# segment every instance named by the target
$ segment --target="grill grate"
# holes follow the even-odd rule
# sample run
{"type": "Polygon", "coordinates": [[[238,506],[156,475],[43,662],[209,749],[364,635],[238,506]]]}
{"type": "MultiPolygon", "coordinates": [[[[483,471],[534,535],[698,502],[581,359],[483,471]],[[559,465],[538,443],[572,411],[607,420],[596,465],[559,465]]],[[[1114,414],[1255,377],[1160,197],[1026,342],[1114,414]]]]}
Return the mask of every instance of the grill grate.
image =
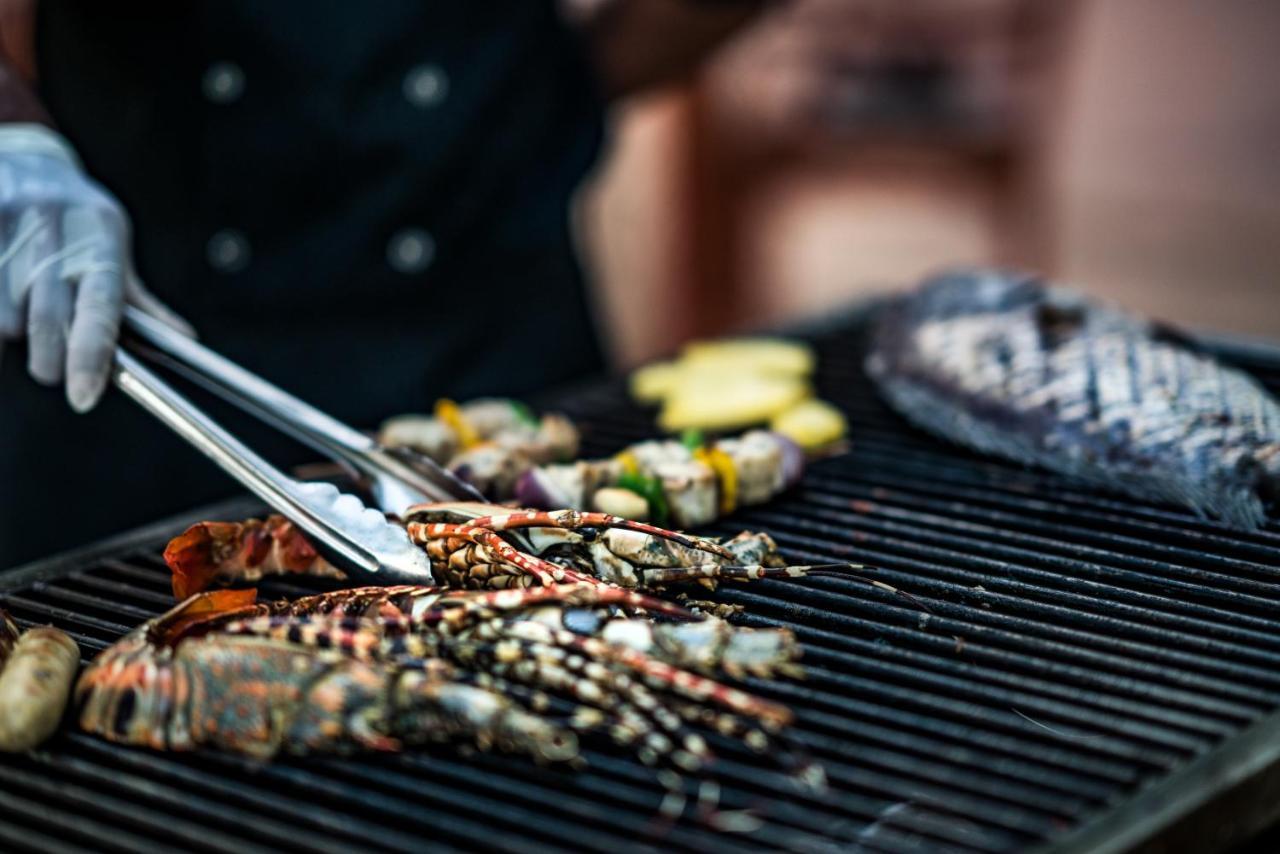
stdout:
{"type": "MultiPolygon", "coordinates": [[[[748,606],[743,623],[790,626],[804,643],[809,678],[800,684],[749,680],[750,687],[797,710],[796,738],[825,766],[832,788],[823,796],[806,792],[730,745],[721,750],[719,802],[742,826],[716,829],[698,815],[692,783],[684,816],[675,823],[658,817],[665,794],[649,770],[604,745],[588,745],[584,772],[535,767],[521,758],[459,755],[446,747],[397,757],[288,760],[261,767],[232,756],[163,754],[120,747],[67,729],[42,751],[0,764],[0,847],[237,850],[303,846],[320,850],[496,847],[526,851],[587,848],[1010,851],[1042,843],[1079,844],[1091,827],[1136,833],[1133,805],[1143,790],[1188,784],[1197,765],[1223,759],[1248,727],[1271,719],[1280,704],[1280,528],[1238,533],[1179,511],[1102,496],[1060,477],[977,458],[912,432],[880,405],[860,370],[857,328],[819,336],[819,391],[846,409],[852,419],[852,451],[814,465],[798,490],[765,507],[745,510],[712,531],[729,535],[744,527],[767,529],[800,562],[860,561],[876,566],[875,578],[910,592],[927,610],[857,580],[826,577],[795,583],[769,581],[724,588],[718,598],[748,606]]],[[[158,546],[182,524],[174,522],[22,571],[5,580],[4,604],[23,624],[52,622],[73,634],[87,658],[172,602],[158,546]]],[[[585,429],[587,453],[602,454],[649,435],[651,419],[612,384],[585,388],[555,401],[585,429]]],[[[1274,388],[1280,384],[1280,361],[1255,356],[1246,365],[1274,388]]],[[[266,596],[312,592],[321,585],[269,582],[266,596]]],[[[242,502],[197,514],[235,517],[254,509],[242,502]]]]}

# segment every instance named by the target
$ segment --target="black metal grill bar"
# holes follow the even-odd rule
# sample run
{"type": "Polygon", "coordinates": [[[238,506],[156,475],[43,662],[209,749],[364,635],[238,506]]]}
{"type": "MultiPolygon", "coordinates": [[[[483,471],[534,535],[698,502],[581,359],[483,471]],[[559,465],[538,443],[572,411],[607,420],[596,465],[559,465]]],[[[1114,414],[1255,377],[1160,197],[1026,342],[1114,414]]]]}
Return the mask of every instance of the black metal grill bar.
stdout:
{"type": "Polygon", "coordinates": [[[878,568],[875,577],[911,593],[933,608],[938,596],[958,597],[976,612],[1000,605],[1002,613],[1024,616],[1050,630],[1073,626],[1097,633],[1101,629],[1103,639],[1115,637],[1154,641],[1157,647],[1172,641],[1204,655],[1243,659],[1260,665],[1255,677],[1264,684],[1274,684],[1277,655],[1248,646],[1250,632],[1245,634],[1244,643],[1230,643],[1201,635],[1196,629],[1218,629],[1217,625],[1201,620],[1193,621],[1123,603],[1108,603],[1095,596],[1044,588],[1018,580],[1009,580],[1006,575],[1036,571],[948,549],[929,547],[899,538],[860,538],[857,546],[834,546],[820,536],[831,529],[804,519],[790,519],[790,527],[818,534],[803,539],[789,535],[779,526],[778,542],[809,546],[806,550],[795,549],[798,556],[816,560],[859,560],[878,568]],[[905,557],[903,553],[928,557],[929,561],[905,557]],[[1189,625],[1190,631],[1165,627],[1189,625]]]}
{"type": "Polygon", "coordinates": [[[291,823],[284,825],[288,831],[281,844],[285,846],[303,844],[316,850],[349,851],[352,844],[378,845],[383,840],[393,843],[390,847],[409,847],[422,840],[411,835],[394,831],[384,822],[371,821],[319,807],[312,807],[277,793],[268,787],[245,780],[233,782],[208,775],[177,760],[150,753],[124,748],[80,733],[72,733],[67,736],[80,755],[100,760],[105,768],[123,768],[147,779],[150,789],[171,786],[179,793],[192,792],[234,803],[244,808],[245,824],[258,833],[257,815],[273,818],[288,814],[291,823]]]}
{"type": "MultiPolygon", "coordinates": [[[[11,597],[9,603],[14,609],[14,613],[27,622],[32,615],[41,621],[51,618],[65,617],[67,613],[60,609],[44,607],[27,601],[22,597],[11,597]]],[[[152,571],[130,566],[130,575],[138,580],[147,575],[151,576],[150,581],[155,587],[163,589],[167,582],[167,578],[157,570],[152,571]]],[[[95,630],[105,630],[108,635],[115,630],[124,630],[124,625],[106,623],[98,619],[83,620],[95,630]]],[[[877,803],[868,801],[861,810],[867,818],[873,817],[881,806],[877,803]]],[[[81,636],[89,648],[99,648],[106,643],[96,638],[89,638],[81,636]]],[[[41,591],[57,598],[57,593],[61,592],[56,585],[45,585],[41,591]]],[[[962,834],[963,838],[971,841],[972,831],[967,831],[962,834]]],[[[753,769],[752,776],[759,777],[759,769],[753,769]]],[[[122,568],[118,562],[113,568],[118,571],[122,568]]],[[[916,784],[905,784],[916,789],[920,787],[916,784]]],[[[996,809],[993,813],[998,816],[1003,815],[996,809]]],[[[1019,829],[1026,831],[1028,827],[1020,825],[1019,829]]],[[[617,791],[616,783],[612,788],[617,791]]],[[[1031,825],[1042,828],[1043,825],[1031,825]]],[[[778,782],[781,788],[781,777],[778,782]]],[[[847,778],[851,781],[858,778],[847,778]]],[[[648,805],[650,811],[653,805],[648,805]]]]}
{"type": "MultiPolygon", "coordinates": [[[[8,604],[23,624],[68,618],[69,613],[62,608],[44,606],[39,603],[30,602],[22,597],[9,597],[8,604]]],[[[153,587],[162,589],[167,586],[167,577],[158,570],[149,570],[114,562],[113,571],[127,570],[127,574],[139,581],[146,577],[153,587]]],[[[125,629],[124,625],[109,623],[100,619],[72,615],[70,619],[88,626],[92,629],[109,635],[125,629]]],[[[87,649],[95,651],[104,647],[107,642],[96,637],[80,634],[78,639],[87,649]]],[[[866,819],[873,817],[883,805],[873,801],[865,801],[860,811],[866,819]]],[[[650,822],[655,803],[644,803],[639,806],[646,817],[646,825],[650,822]]],[[[42,592],[56,595],[60,590],[54,585],[43,585],[42,592]]],[[[605,785],[616,795],[621,793],[616,781],[605,785]]],[[[744,803],[760,800],[744,796],[736,799],[744,803]]],[[[777,781],[779,791],[785,791],[785,786],[780,776],[777,781]]],[[[750,776],[758,778],[760,773],[759,769],[751,769],[750,776]]],[[[567,802],[561,797],[557,802],[559,808],[563,809],[567,802]]],[[[581,817],[585,819],[594,818],[592,809],[581,817]]],[[[972,832],[964,832],[962,838],[972,840],[972,832]]],[[[313,592],[295,586],[292,592],[313,592]]],[[[847,812],[851,806],[846,800],[844,806],[847,812]]],[[[435,767],[437,774],[441,768],[435,767]]],[[[618,823],[614,814],[614,824],[618,823]]],[[[600,760],[597,755],[593,761],[600,760]]],[[[793,833],[790,838],[796,839],[793,833]]],[[[614,806],[619,806],[616,800],[614,806]]]]}
{"type": "MultiPolygon", "coordinates": [[[[1027,531],[1092,545],[1121,554],[1144,554],[1162,558],[1175,572],[1188,572],[1205,566],[1224,570],[1205,577],[1231,585],[1252,575],[1263,581],[1280,579],[1280,572],[1274,566],[1230,554],[1241,545],[1237,540],[1207,535],[1191,537],[1184,529],[1130,520],[1114,515],[1020,494],[1011,495],[948,477],[927,466],[916,466],[910,457],[898,458],[890,472],[888,465],[866,465],[873,457],[869,450],[859,447],[859,458],[865,463],[856,471],[856,480],[849,477],[848,467],[833,459],[807,483],[816,490],[897,506],[931,508],[965,519],[998,524],[1001,531],[1027,531]],[[1221,548],[1211,553],[1204,550],[1206,545],[1221,548]]],[[[1260,560],[1266,559],[1266,549],[1246,549],[1260,560]]]]}
{"type": "MultiPolygon", "coordinates": [[[[764,598],[756,596],[754,601],[750,603],[752,608],[760,608],[760,612],[764,613],[771,601],[767,598],[764,598]]],[[[751,598],[751,593],[747,590],[733,590],[733,594],[738,598],[745,597],[751,598]]],[[[804,626],[797,624],[791,624],[798,631],[805,631],[804,626]]],[[[863,652],[867,652],[872,653],[877,652],[873,648],[863,649],[863,652]]],[[[163,584],[164,580],[157,576],[156,584],[163,584]]],[[[54,593],[54,589],[46,589],[46,592],[54,593]]],[[[783,625],[787,625],[787,621],[780,621],[783,625]]],[[[20,600],[15,600],[15,603],[20,603],[20,600]]]]}
{"type": "MultiPolygon", "coordinates": [[[[48,829],[58,824],[67,844],[145,850],[239,850],[296,845],[322,850],[496,847],[509,850],[748,849],[989,852],[1022,850],[1104,814],[1151,780],[1171,780],[1280,705],[1280,528],[1237,533],[1173,507],[1151,506],[1102,495],[1068,479],[976,457],[914,433],[879,405],[860,372],[857,340],[840,334],[820,341],[819,391],[851,414],[852,451],[813,465],[800,489],[764,507],[747,509],[713,528],[727,534],[748,527],[767,530],[799,562],[857,561],[874,566],[860,576],[723,586],[712,598],[746,606],[742,623],[790,628],[805,645],[809,679],[799,683],[747,679],[748,688],[791,705],[797,714],[791,744],[828,769],[829,792],[808,791],[740,745],[715,737],[717,814],[693,806],[711,791],[688,782],[680,797],[657,786],[653,773],[597,738],[584,739],[585,772],[538,767],[520,758],[437,749],[388,757],[284,759],[257,766],[233,755],[159,753],[128,748],[72,731],[0,770],[0,846],[59,848],[48,829]],[[676,806],[687,799],[680,821],[664,818],[659,806],[676,806]],[[870,586],[871,579],[900,588],[912,598],[870,586]],[[716,833],[715,820],[739,827],[737,833],[716,833]]],[[[0,596],[22,625],[53,622],[72,632],[87,658],[172,602],[169,575],[154,546],[173,531],[156,529],[154,539],[101,552],[75,568],[0,596]]],[[[584,428],[584,454],[603,455],[652,434],[650,413],[630,405],[620,384],[593,386],[556,402],[584,428]]],[[[264,585],[264,598],[326,590],[324,583],[293,579],[264,585]]],[[[1280,382],[1273,364],[1255,361],[1271,381],[1280,382]]]]}
{"type": "Polygon", "coordinates": [[[936,475],[940,483],[973,486],[987,492],[992,501],[1003,499],[1015,506],[1020,497],[1030,502],[1029,508],[1048,507],[1076,518],[1097,519],[1104,527],[1119,526],[1140,533],[1163,534],[1187,544],[1205,537],[1204,544],[1215,548],[1206,551],[1203,559],[1211,560],[1220,555],[1246,551],[1262,561],[1280,544],[1280,535],[1269,529],[1250,532],[1236,531],[1225,533],[1222,528],[1180,509],[1140,504],[1120,498],[1099,497],[1074,486],[1069,479],[1046,475],[999,463],[966,464],[965,458],[938,452],[938,445],[904,445],[859,434],[857,452],[870,477],[887,475],[901,465],[905,472],[918,472],[927,476],[936,475]]]}
{"type": "Polygon", "coordinates": [[[0,840],[5,840],[20,850],[47,852],[73,852],[79,854],[91,846],[98,850],[136,852],[164,852],[166,848],[154,841],[128,832],[114,822],[103,823],[89,818],[79,812],[70,812],[51,806],[47,799],[34,799],[0,789],[0,840]],[[57,832],[57,837],[50,836],[45,831],[57,832]]]}
{"type": "Polygon", "coordinates": [[[860,757],[877,766],[896,763],[893,767],[902,767],[913,760],[924,759],[929,777],[942,776],[952,765],[974,774],[963,781],[965,786],[973,785],[995,798],[1009,798],[1006,786],[981,781],[989,777],[1001,784],[1032,784],[1062,798],[1057,800],[1034,793],[1027,794],[1033,804],[1047,811],[1063,810],[1076,815],[1087,806],[1103,802],[1115,794],[1118,788],[1081,773],[1064,770],[1066,763],[1025,761],[1014,752],[1000,757],[1000,745],[988,744],[994,755],[977,756],[954,742],[889,728],[857,717],[848,718],[815,710],[806,710],[797,713],[806,730],[796,738],[803,744],[817,746],[836,755],[860,757]],[[884,750],[885,746],[895,748],[897,752],[884,750]]]}
{"type": "MultiPolygon", "coordinates": [[[[1236,712],[1234,724],[1201,715],[1186,714],[1150,705],[1167,692],[1144,692],[1136,695],[1138,700],[1123,699],[1114,692],[1104,693],[1084,690],[1045,679],[1018,676],[997,669],[981,668],[938,655],[923,654],[900,648],[885,652],[883,645],[841,637],[830,632],[821,634],[808,628],[813,624],[801,621],[776,620],[796,631],[812,652],[807,661],[844,670],[850,658],[865,660],[879,652],[874,670],[879,671],[882,667],[899,668],[901,673],[927,672],[943,678],[984,683],[984,687],[974,692],[990,702],[997,702],[999,697],[991,691],[1004,690],[1037,697],[1037,701],[1087,704],[1103,713],[1112,712],[1215,737],[1227,734],[1243,723],[1253,719],[1257,713],[1236,712]]],[[[821,611],[810,615],[815,622],[821,619],[821,611]]],[[[750,601],[742,597],[736,600],[745,603],[750,601]]]]}
{"type": "MultiPolygon", "coordinates": [[[[917,610],[895,605],[898,598],[886,593],[883,598],[896,600],[873,610],[867,607],[867,601],[855,596],[839,602],[839,613],[826,613],[823,619],[848,632],[859,632],[859,622],[840,618],[843,612],[906,626],[924,624],[935,632],[959,637],[966,645],[970,640],[1001,645],[1012,653],[1031,652],[1066,662],[1097,665],[1115,662],[1116,671],[1188,687],[1212,688],[1215,693],[1265,702],[1270,692],[1259,695],[1251,684],[1273,685],[1275,677],[1272,671],[1160,645],[1129,640],[1097,631],[1096,624],[1082,630],[1006,612],[1022,604],[1017,598],[947,582],[920,583],[919,576],[903,576],[883,570],[874,574],[877,579],[908,584],[915,594],[927,596],[929,612],[927,618],[917,610]],[[954,603],[943,597],[980,600],[978,607],[954,603]],[[1217,676],[1238,679],[1244,685],[1237,687],[1217,676]]],[[[830,555],[791,548],[792,553],[800,560],[831,560],[830,555]]],[[[839,582],[827,578],[809,582],[813,586],[839,592],[839,582]]],[[[813,601],[808,592],[797,591],[792,595],[804,601],[813,601]]],[[[784,545],[793,545],[794,538],[783,538],[784,545]]]]}
{"type": "MultiPolygon", "coordinates": [[[[1050,816],[1066,817],[1080,815],[1086,808],[1097,805],[1075,791],[1045,785],[1040,777],[1036,777],[1037,789],[1031,790],[995,775],[988,769],[959,768],[900,750],[894,750],[870,740],[852,741],[850,737],[860,728],[839,726],[837,716],[816,712],[803,712],[799,717],[806,727],[795,739],[825,760],[828,773],[832,773],[831,761],[837,759],[894,775],[905,780],[922,780],[934,785],[964,791],[1002,805],[1042,812],[1050,816]]],[[[849,766],[842,764],[835,767],[837,777],[849,766]]]]}
{"type": "MultiPolygon", "coordinates": [[[[450,818],[431,817],[428,835],[413,837],[350,818],[334,823],[331,813],[316,809],[303,814],[291,808],[293,822],[305,818],[331,834],[345,827],[354,841],[383,839],[390,849],[415,848],[426,842],[439,843],[442,836],[465,840],[482,836],[504,847],[523,850],[547,850],[533,842],[532,835],[570,831],[553,816],[578,814],[584,819],[598,818],[598,805],[559,796],[551,820],[516,806],[523,794],[507,785],[501,787],[502,800],[482,799],[466,794],[468,786],[451,789],[447,778],[461,767],[417,757],[405,763],[425,773],[411,779],[387,769],[355,769],[356,776],[372,774],[370,789],[389,785],[414,801],[394,801],[395,795],[382,798],[362,797],[359,805],[378,808],[375,812],[403,824],[400,810],[425,810],[420,797],[447,808],[450,818]],[[505,840],[499,824],[516,823],[505,840]],[[535,819],[533,832],[525,833],[523,823],[535,819]]],[[[201,775],[184,772],[178,762],[161,755],[125,750],[79,735],[70,735],[68,740],[79,748],[173,784],[176,775],[181,783],[174,789],[111,771],[110,766],[95,768],[84,760],[65,760],[54,764],[62,772],[80,772],[81,776],[97,774],[100,781],[144,799],[163,795],[165,804],[173,797],[183,809],[197,814],[207,805],[193,792],[201,788],[201,775]]],[[[346,781],[352,777],[352,768],[324,761],[311,764],[306,772],[281,764],[254,769],[253,777],[286,785],[289,790],[299,789],[318,796],[348,796],[346,781]],[[331,780],[312,772],[314,768],[333,770],[331,780]]],[[[239,795],[276,810],[281,806],[262,788],[242,784],[217,786],[215,794],[226,799],[239,795]]],[[[602,850],[620,844],[621,839],[578,829],[571,834],[584,846],[602,850]]],[[[235,771],[246,765],[224,756],[201,761],[235,771]]],[[[642,829],[641,818],[630,828],[613,811],[610,824],[614,830],[642,829]]],[[[318,836],[313,840],[295,832],[295,843],[319,848],[328,836],[318,836]]],[[[615,782],[603,781],[616,796],[627,794],[615,782]]],[[[636,815],[650,817],[654,804],[648,804],[636,815]]],[[[250,823],[256,832],[263,829],[260,824],[250,823]]],[[[218,817],[219,809],[214,807],[212,817],[218,817]]]]}
{"type": "MultiPolygon", "coordinates": [[[[157,608],[167,608],[172,606],[174,600],[171,592],[160,592],[143,589],[138,586],[111,580],[101,576],[84,574],[78,574],[67,578],[64,584],[94,591],[102,598],[110,597],[112,601],[126,602],[133,601],[145,602],[153,611],[157,608]]],[[[110,568],[123,565],[113,561],[103,565],[110,568]]]]}
{"type": "MultiPolygon", "coordinates": [[[[60,776],[52,780],[46,775],[11,765],[0,765],[0,780],[53,804],[60,804],[73,816],[80,813],[108,817],[126,816],[136,831],[150,834],[199,849],[213,848],[246,850],[268,854],[272,849],[221,831],[215,826],[188,820],[172,812],[157,810],[132,798],[127,799],[105,793],[97,786],[87,787],[82,780],[60,776]]],[[[119,781],[111,780],[111,788],[119,790],[128,786],[129,780],[125,778],[119,781]]],[[[64,762],[50,766],[65,774],[68,765],[64,762]]]]}
{"type": "MultiPolygon", "coordinates": [[[[755,602],[751,603],[754,607],[758,607],[763,608],[768,606],[769,600],[756,597],[755,602]]],[[[155,582],[157,586],[163,585],[167,582],[161,577],[156,577],[155,582]]],[[[752,595],[744,590],[744,592],[734,592],[737,593],[744,594],[749,596],[752,595]]],[[[302,588],[295,590],[294,589],[294,593],[302,592],[302,588]]],[[[948,641],[948,643],[954,643],[954,641],[948,641]]],[[[798,625],[796,629],[801,629],[798,625]]],[[[137,578],[137,574],[133,576],[137,578]]]]}
{"type": "MultiPolygon", "coordinates": [[[[166,584],[166,579],[158,570],[151,574],[154,586],[162,590],[166,584]]],[[[858,782],[859,777],[846,777],[842,778],[842,782],[852,785],[858,782]]],[[[94,628],[101,628],[100,621],[95,621],[94,628]]],[[[919,791],[919,785],[911,784],[912,789],[919,791]]],[[[141,569],[134,573],[135,576],[143,572],[141,569]]],[[[13,604],[26,604],[20,601],[13,604]]],[[[116,626],[113,628],[122,629],[122,626],[116,626]]],[[[109,629],[113,627],[108,626],[109,629]]],[[[984,812],[986,810],[984,805],[984,812]]]]}
{"type": "MultiPolygon", "coordinates": [[[[911,583],[902,581],[904,574],[882,569],[866,577],[899,584],[920,602],[915,608],[901,597],[886,594],[884,603],[862,598],[856,582],[823,578],[809,583],[814,590],[855,597],[841,600],[842,613],[823,615],[844,633],[858,634],[858,621],[841,616],[878,620],[861,631],[879,637],[901,637],[903,643],[940,650],[950,647],[969,660],[968,653],[996,656],[1001,669],[1044,675],[1047,670],[1068,681],[1103,686],[1127,685],[1134,678],[1156,690],[1158,685],[1194,690],[1199,696],[1193,702],[1202,707],[1217,700],[1232,701],[1240,712],[1267,706],[1280,696],[1270,671],[1236,664],[1230,676],[1260,683],[1264,688],[1225,679],[1210,656],[1166,650],[1152,644],[1113,638],[1095,631],[1055,626],[1043,620],[1032,621],[997,610],[1006,594],[970,588],[950,582],[911,583]],[[982,599],[978,607],[940,601],[947,595],[982,599]],[[1095,668],[1106,663],[1111,670],[1081,669],[1085,665],[1095,668]]],[[[807,591],[795,593],[797,601],[822,609],[822,598],[807,591]]],[[[795,551],[799,559],[831,559],[824,554],[795,551]]],[[[1229,715],[1236,713],[1220,706],[1229,715]]]]}
{"type": "MultiPolygon", "coordinates": [[[[1039,739],[1029,726],[1022,729],[1004,728],[995,731],[986,721],[982,727],[955,719],[919,714],[904,705],[890,705],[851,697],[843,703],[839,712],[808,709],[798,714],[802,717],[813,715],[826,729],[833,718],[845,713],[854,718],[839,730],[845,737],[870,737],[881,731],[888,735],[882,742],[908,751],[925,739],[938,739],[963,755],[970,755],[988,771],[998,774],[1010,758],[1030,757],[1052,766],[1059,772],[1069,772],[1098,779],[1100,785],[1109,785],[1119,790],[1131,785],[1142,775],[1132,764],[1079,754],[1070,747],[1059,747],[1047,739],[1039,739]],[[974,742],[982,743],[983,751],[976,753],[971,750],[974,742]],[[885,725],[878,731],[877,723],[885,725]]],[[[804,690],[775,689],[770,695],[783,699],[806,699],[804,690]]]]}
{"type": "Polygon", "coordinates": [[[802,689],[775,689],[780,694],[802,699],[806,705],[838,711],[847,695],[874,697],[888,705],[915,708],[939,716],[985,723],[986,727],[1014,732],[1033,729],[1019,714],[1055,722],[1062,730],[1075,729],[1059,737],[1076,748],[1127,760],[1156,768],[1168,768],[1178,763],[1183,755],[1206,746],[1203,740],[1181,737],[1169,730],[1130,723],[1065,705],[1057,705],[1009,692],[975,694],[967,690],[962,696],[939,695],[928,692],[930,688],[944,690],[961,680],[939,678],[931,679],[922,674],[903,674],[902,685],[891,681],[897,674],[872,671],[871,675],[848,675],[815,669],[824,686],[831,685],[836,690],[824,691],[807,686],[802,689]],[[886,681],[875,681],[874,675],[883,676],[886,681]]]}
{"type": "MultiPolygon", "coordinates": [[[[190,844],[200,846],[206,834],[203,822],[210,821],[223,828],[251,826],[253,835],[248,844],[260,850],[271,850],[277,846],[304,845],[311,850],[339,852],[343,849],[329,835],[309,832],[298,827],[296,822],[283,822],[265,812],[248,810],[228,804],[230,793],[223,789],[214,797],[206,797],[196,785],[156,785],[150,780],[122,769],[119,763],[102,764],[77,756],[62,755],[54,758],[50,764],[61,781],[75,781],[93,792],[108,788],[128,797],[130,803],[145,803],[153,805],[158,816],[199,816],[201,823],[169,825],[166,829],[190,844]]],[[[219,845],[229,841],[229,837],[214,837],[211,841],[219,845]]],[[[269,797],[267,793],[259,791],[260,796],[269,797]]]]}
{"type": "MultiPolygon", "coordinates": [[[[1141,701],[1206,712],[1238,722],[1251,720],[1268,707],[1264,702],[1248,706],[1220,701],[1213,697],[1187,690],[1171,689],[1158,683],[1091,670],[1025,654],[1015,655],[998,648],[963,640],[963,661],[956,661],[957,636],[920,635],[891,625],[878,625],[875,639],[869,644],[855,641],[857,631],[837,632],[816,628],[828,619],[824,612],[812,611],[802,614],[793,609],[791,619],[778,614],[771,604],[744,592],[735,592],[725,595],[749,607],[757,607],[773,619],[792,625],[809,647],[863,652],[881,652],[885,641],[896,643],[899,655],[939,664],[945,672],[958,672],[1011,685],[1021,685],[1036,691],[1052,677],[1054,687],[1047,692],[1051,696],[1061,696],[1060,692],[1072,686],[1088,691],[1095,690],[1107,695],[1129,695],[1141,701]],[[1016,676],[1019,672],[1035,674],[1029,681],[1016,676]],[[930,652],[928,658],[916,656],[912,649],[930,652]],[[791,621],[804,616],[804,623],[791,621]]],[[[844,629],[851,620],[837,620],[844,629]]]]}
{"type": "MultiPolygon", "coordinates": [[[[1273,615],[1280,610],[1274,598],[1277,588],[1276,581],[1257,581],[1236,576],[1239,571],[1277,574],[1274,569],[1237,560],[1219,571],[1156,560],[1082,542],[1076,535],[1081,529],[1061,523],[1014,522],[1012,514],[995,512],[974,513],[954,501],[912,497],[905,501],[893,501],[893,494],[882,488],[863,487],[845,480],[841,485],[819,480],[802,498],[815,506],[820,517],[856,524],[860,517],[880,517],[909,524],[924,536],[999,545],[1004,553],[1033,559],[1040,556],[1044,565],[1057,567],[1074,558],[1077,571],[1064,582],[1086,577],[1113,586],[1193,595],[1199,600],[1273,615]]],[[[1221,609],[1213,617],[1275,630],[1274,622],[1221,609]]],[[[1107,538],[1112,546],[1135,548],[1137,541],[1112,535],[1107,538]]],[[[1185,558],[1188,550],[1167,548],[1166,552],[1180,553],[1185,558]]]]}

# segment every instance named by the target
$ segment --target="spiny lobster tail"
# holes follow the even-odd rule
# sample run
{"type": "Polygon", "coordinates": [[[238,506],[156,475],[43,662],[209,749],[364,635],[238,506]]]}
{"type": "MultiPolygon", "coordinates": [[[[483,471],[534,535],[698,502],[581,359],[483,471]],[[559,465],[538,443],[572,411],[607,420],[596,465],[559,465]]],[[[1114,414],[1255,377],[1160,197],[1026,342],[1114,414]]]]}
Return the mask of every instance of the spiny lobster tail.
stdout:
{"type": "Polygon", "coordinates": [[[163,557],[172,574],[171,584],[175,598],[182,600],[211,586],[219,574],[220,564],[226,551],[241,526],[231,523],[204,522],[192,526],[167,544],[163,557]]]}
{"type": "Polygon", "coordinates": [[[246,616],[255,610],[256,590],[205,593],[190,597],[163,614],[139,626],[102,652],[82,673],[75,687],[74,699],[82,728],[113,741],[146,745],[158,749],[190,749],[183,735],[169,726],[175,692],[189,690],[189,682],[173,677],[171,651],[182,640],[198,630],[205,630],[240,616],[246,616]]]}
{"type": "Polygon", "coordinates": [[[174,597],[181,599],[211,587],[215,582],[256,581],[265,575],[295,573],[341,578],[343,574],[320,556],[299,529],[282,516],[272,515],[264,520],[250,519],[243,522],[200,522],[168,543],[164,553],[165,562],[171,568],[174,597]]]}

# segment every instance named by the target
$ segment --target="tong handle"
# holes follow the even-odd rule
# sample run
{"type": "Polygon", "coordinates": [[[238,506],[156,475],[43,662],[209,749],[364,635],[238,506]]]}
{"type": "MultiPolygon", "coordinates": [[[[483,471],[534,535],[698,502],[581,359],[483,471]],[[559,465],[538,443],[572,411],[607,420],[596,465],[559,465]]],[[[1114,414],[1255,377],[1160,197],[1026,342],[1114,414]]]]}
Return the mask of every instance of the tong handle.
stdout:
{"type": "Polygon", "coordinates": [[[174,359],[166,359],[166,364],[207,389],[225,397],[283,432],[326,455],[337,452],[346,459],[353,453],[365,453],[378,447],[371,438],[288,393],[189,337],[180,333],[133,306],[125,306],[124,319],[129,329],[141,339],[174,359]]]}
{"type": "Polygon", "coordinates": [[[373,481],[375,495],[386,512],[398,513],[413,504],[429,501],[463,500],[485,502],[483,495],[425,456],[404,450],[383,448],[373,439],[317,409],[136,308],[127,305],[123,318],[129,328],[141,341],[153,347],[146,355],[331,459],[335,459],[373,481]]]}
{"type": "Polygon", "coordinates": [[[318,548],[341,567],[371,577],[377,574],[380,565],[376,557],[320,519],[298,495],[299,482],[281,472],[234,437],[123,349],[117,347],[113,375],[115,385],[172,429],[254,494],[297,524],[318,548]]]}

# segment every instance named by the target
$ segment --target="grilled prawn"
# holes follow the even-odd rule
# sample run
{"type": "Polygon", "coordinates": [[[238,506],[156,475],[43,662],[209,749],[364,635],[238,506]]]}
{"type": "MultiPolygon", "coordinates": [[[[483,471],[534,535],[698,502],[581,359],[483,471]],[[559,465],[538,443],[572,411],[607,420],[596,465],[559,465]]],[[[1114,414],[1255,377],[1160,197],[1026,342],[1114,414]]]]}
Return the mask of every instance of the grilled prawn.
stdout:
{"type": "MultiPolygon", "coordinates": [[[[571,510],[528,511],[490,505],[461,502],[417,505],[404,513],[409,536],[427,551],[439,584],[468,589],[521,587],[570,582],[593,584],[610,583],[634,589],[698,581],[709,585],[720,579],[795,578],[818,572],[837,572],[858,568],[849,564],[787,566],[769,535],[745,532],[725,542],[696,537],[609,515],[571,510]]],[[[332,576],[338,571],[317,555],[294,525],[275,515],[264,522],[200,522],[172,541],[164,552],[172,572],[175,595],[182,598],[218,583],[256,580],[266,574],[295,573],[332,576]]]]}

